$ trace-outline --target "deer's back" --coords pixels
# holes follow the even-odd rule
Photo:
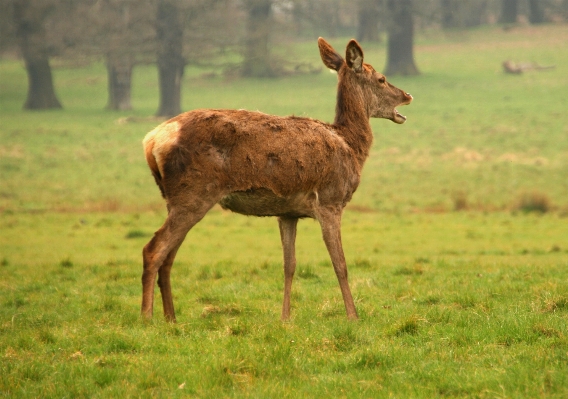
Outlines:
[[[241,213],[254,214],[236,205],[248,203],[254,208],[256,199],[270,209],[271,197],[280,201],[280,208],[290,202],[301,202],[303,198],[317,196],[319,201],[334,203],[349,201],[359,182],[360,168],[347,144],[335,131],[333,126],[308,118],[282,117],[241,110],[194,110],[180,115],[161,125],[145,138],[145,146],[153,145],[152,151],[161,168],[167,193],[168,185],[173,187],[183,180],[189,186],[197,184],[212,184],[224,194],[226,207]]]

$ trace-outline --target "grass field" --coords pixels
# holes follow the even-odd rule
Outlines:
[[[292,321],[279,322],[283,283],[280,242],[275,219],[237,216],[216,208],[190,232],[178,255],[171,277],[178,321],[174,326],[162,320],[159,305],[152,323],[139,320],[141,249],[166,216],[162,200],[144,161],[140,140],[158,121],[150,116],[157,110],[157,72],[149,65],[135,69],[132,112],[105,112],[106,86],[104,66],[96,63],[76,69],[59,60],[55,72],[56,88],[64,111],[22,112],[26,89],[25,71],[18,61],[0,60],[0,397],[388,397],[563,398],[568,396],[568,99],[568,25],[513,28],[512,32],[487,28],[448,35],[432,31],[417,38],[416,61],[423,75],[389,80],[415,96],[413,104],[400,110],[409,120],[401,126],[382,120],[372,121],[376,139],[359,188],[343,219],[343,240],[360,321],[352,323],[346,319],[339,288],[316,223],[308,220],[299,223],[297,249],[298,266],[292,294]],[[304,115],[329,121],[333,120],[335,76],[326,72],[265,81],[202,77],[208,71],[189,67],[183,84],[184,109],[203,107],[257,109],[267,113]],[[557,66],[554,70],[512,76],[501,73],[501,62],[510,59]],[[316,41],[294,45],[297,60],[319,65]],[[385,65],[384,45],[364,45],[366,60],[380,70]],[[331,42],[343,50],[346,38]]]

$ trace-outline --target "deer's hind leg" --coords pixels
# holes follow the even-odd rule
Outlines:
[[[198,206],[186,207],[171,206],[164,224],[155,234],[148,244],[143,248],[142,301],[141,312],[142,316],[148,319],[153,316],[154,289],[157,274],[162,298],[164,313],[167,320],[175,322],[175,315],[170,280],[170,271],[177,252],[190,229],[204,217],[207,212],[216,202],[202,203]]]

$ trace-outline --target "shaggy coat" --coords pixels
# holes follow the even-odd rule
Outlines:
[[[168,214],[166,222],[145,247],[143,253],[144,261],[142,315],[152,317],[154,279],[157,273],[166,317],[170,320],[175,320],[170,284],[170,271],[176,252],[190,229],[218,202],[224,209],[246,215],[278,217],[284,254],[285,285],[282,319],[290,317],[290,291],[296,263],[294,245],[298,218],[316,218],[321,224],[323,236],[339,281],[348,317],[358,318],[347,280],[347,270],[340,239],[340,223],[342,211],[359,185],[362,167],[369,153],[373,138],[369,117],[381,117],[403,124],[406,119],[394,107],[412,102],[411,96],[386,82],[385,77],[363,62],[363,51],[355,40],[348,43],[345,61],[322,37],[318,41],[321,58],[326,66],[338,72],[338,89],[335,121],[331,124],[308,118],[276,116],[242,110],[223,110],[203,109],[186,112],[163,123],[146,135],[143,142],[147,162],[167,204]]]

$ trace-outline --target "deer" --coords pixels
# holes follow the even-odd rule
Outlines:
[[[398,112],[396,107],[408,104],[413,100],[412,96],[389,83],[384,76],[364,61],[364,52],[356,40],[350,40],[346,47],[345,59],[321,36],[317,41],[321,58],[326,67],[336,72],[338,79],[335,118],[332,124],[305,117],[268,115],[257,111],[237,110],[199,109],[186,112],[164,122],[146,135],[143,144],[146,161],[166,203],[167,216],[163,225],[143,248],[142,299],[141,314],[144,319],[152,319],[156,278],[161,293],[164,315],[167,321],[176,322],[170,280],[171,269],[177,252],[189,231],[217,204],[226,210],[249,216],[277,217],[283,253],[284,279],[284,295],[281,316],[282,321],[290,320],[290,295],[296,266],[295,245],[298,219],[309,218],[317,220],[338,281],[348,319],[359,319],[348,281],[348,272],[341,239],[341,220],[343,211],[360,183],[361,172],[374,140],[369,118],[384,118],[401,125],[407,118]]]

